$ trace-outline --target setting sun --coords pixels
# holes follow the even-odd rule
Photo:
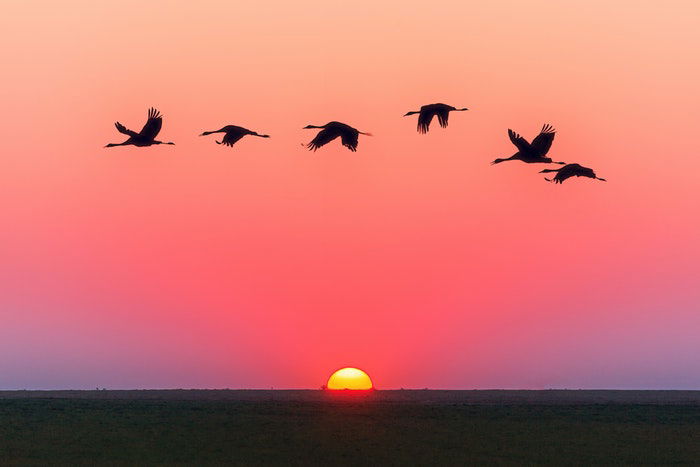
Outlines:
[[[346,367],[338,370],[332,374],[328,380],[327,385],[327,389],[338,390],[348,389],[355,390],[368,390],[374,388],[371,380],[367,373],[359,369],[350,367]]]

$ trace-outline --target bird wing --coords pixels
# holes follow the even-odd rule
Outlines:
[[[540,156],[546,155],[550,148],[552,144],[553,140],[555,136],[555,130],[551,125],[545,124],[540,133],[533,140],[531,144],[531,148]]]
[[[431,110],[421,110],[419,114],[417,129],[418,133],[427,133],[429,130],[429,126],[435,114],[435,112]]]
[[[116,122],[115,125],[116,129],[121,133],[127,135],[131,137],[137,136],[137,133],[133,131],[128,129],[123,125],[119,122]]]
[[[146,123],[139,134],[141,137],[152,140],[157,136],[161,129],[162,125],[162,117],[160,113],[155,108],[150,108],[148,114],[148,119]]]
[[[522,136],[510,129],[508,129],[508,134],[511,141],[517,148],[520,152],[521,151],[525,152],[529,150],[531,146]]]
[[[567,179],[578,175],[580,166],[578,166],[575,164],[568,164],[560,168],[555,178],[557,180],[561,183]]]
[[[341,136],[342,140],[342,144],[353,152],[357,150],[359,134],[358,130],[353,130],[344,131]]]
[[[232,146],[238,141],[245,136],[245,133],[238,131],[229,131],[225,133],[225,134],[221,143],[228,146]]]
[[[446,108],[438,111],[437,114],[438,119],[440,126],[444,128],[448,126],[449,111],[450,110]]]
[[[325,128],[319,132],[316,136],[307,146],[310,150],[314,151],[328,143],[341,135],[336,129]]]
[[[579,177],[597,178],[595,173],[593,169],[587,167],[581,166],[577,164],[577,165],[573,171],[572,170],[572,175]]]

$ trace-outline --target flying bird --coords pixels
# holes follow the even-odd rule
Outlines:
[[[131,145],[142,147],[160,144],[165,144],[174,145],[174,142],[162,142],[155,139],[162,127],[162,116],[156,109],[150,108],[148,112],[148,119],[142,130],[138,133],[128,129],[119,122],[114,123],[116,128],[120,133],[130,136],[127,140],[121,143],[109,143],[104,147],[109,147]]]
[[[586,177],[603,181],[607,181],[606,179],[597,177],[593,170],[575,163],[571,163],[557,169],[545,169],[539,172],[542,173],[546,173],[557,172],[553,179],[544,178],[548,181],[561,184],[562,183],[569,178],[576,176],[577,177]]]
[[[222,144],[231,147],[242,138],[247,135],[257,136],[263,138],[268,138],[271,136],[264,134],[258,134],[257,132],[249,130],[245,128],[233,125],[228,125],[218,130],[204,132],[199,136],[204,136],[216,133],[225,133],[225,134],[221,141],[216,141],[217,144]]]
[[[419,133],[424,134],[428,132],[430,124],[434,116],[437,115],[440,126],[444,128],[448,126],[449,111],[465,111],[469,108],[456,108],[452,106],[440,103],[424,105],[418,111],[410,111],[403,116],[408,116],[416,114],[419,114],[417,129]]]
[[[497,164],[505,161],[514,160],[519,160],[526,163],[554,163],[564,165],[566,162],[553,162],[551,158],[544,157],[548,152],[555,136],[555,130],[551,125],[545,124],[539,134],[529,144],[522,136],[508,128],[508,134],[511,141],[519,151],[508,158],[499,158],[494,160],[491,164]]]
[[[357,150],[359,134],[370,136],[373,134],[362,132],[346,124],[334,121],[321,126],[308,125],[303,129],[322,129],[312,141],[305,146],[310,150],[314,151],[341,136],[342,145],[346,147],[353,152]]]

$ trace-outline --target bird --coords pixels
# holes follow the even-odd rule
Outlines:
[[[542,173],[546,173],[557,172],[553,179],[544,178],[549,182],[552,182],[561,184],[566,180],[574,176],[579,177],[586,177],[603,181],[607,181],[606,179],[598,177],[592,169],[582,166],[576,163],[571,163],[557,169],[545,169],[539,172]]]
[[[440,126],[444,128],[448,126],[449,111],[466,111],[470,109],[466,108],[456,108],[452,106],[440,103],[424,105],[422,105],[419,111],[409,111],[403,116],[408,116],[416,114],[419,114],[417,129],[419,133],[424,134],[429,131],[429,126],[434,116],[437,115]]]
[[[321,126],[308,125],[302,129],[322,129],[312,141],[305,146],[310,150],[315,151],[340,136],[342,145],[346,147],[352,152],[356,152],[358,144],[358,140],[359,134],[369,136],[373,135],[370,133],[362,132],[346,124],[337,121],[333,121]]]
[[[110,143],[105,146],[106,148],[110,147],[119,146],[132,145],[140,147],[162,144],[174,145],[176,143],[170,142],[165,142],[154,140],[162,128],[162,116],[159,111],[154,108],[150,108],[148,112],[148,119],[142,130],[138,133],[128,129],[119,122],[114,123],[116,128],[120,133],[130,136],[127,140],[121,143]]]
[[[542,128],[541,132],[529,144],[522,136],[508,128],[508,134],[511,141],[519,151],[508,158],[498,158],[493,161],[491,165],[511,160],[519,160],[526,163],[553,163],[563,165],[567,163],[563,162],[553,162],[551,158],[544,157],[548,152],[555,136],[555,130],[551,125],[545,124]]]
[[[225,133],[225,134],[221,141],[216,141],[217,144],[222,144],[231,147],[242,138],[247,135],[257,136],[263,138],[268,138],[271,136],[264,134],[258,134],[257,132],[238,126],[232,125],[228,125],[218,130],[212,131],[205,131],[199,136],[204,136],[216,133]]]

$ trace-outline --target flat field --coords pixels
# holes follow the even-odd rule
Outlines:
[[[342,392],[304,391],[153,390],[144,391],[0,391],[0,465],[110,464],[251,465],[284,464],[388,465],[543,464],[700,464],[700,391],[442,391],[420,390],[375,391],[361,394]]]

